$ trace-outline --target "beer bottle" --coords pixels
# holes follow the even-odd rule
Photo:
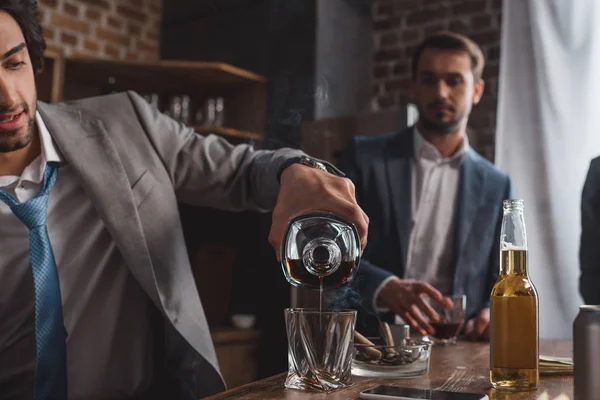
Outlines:
[[[524,206],[523,200],[504,200],[503,205],[503,216],[500,239],[500,274],[491,292],[490,359],[490,380],[493,387],[499,390],[517,391],[534,390],[539,382],[539,341],[538,300],[537,291],[528,275],[527,266],[528,251],[523,210]]]

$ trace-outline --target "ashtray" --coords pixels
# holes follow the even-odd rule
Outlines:
[[[367,340],[373,344],[354,343],[354,355],[352,363],[352,374],[357,376],[374,377],[412,377],[427,374],[429,370],[430,359],[432,343],[428,340],[408,338],[404,339],[402,343],[391,346],[384,344],[380,338],[367,338]]]

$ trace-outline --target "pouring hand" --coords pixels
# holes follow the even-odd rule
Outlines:
[[[281,260],[280,250],[284,232],[290,220],[300,215],[313,211],[323,211],[330,212],[348,220],[356,225],[361,242],[362,250],[366,245],[369,219],[356,202],[354,184],[348,179],[300,164],[292,164],[281,173],[280,189],[276,205],[274,210],[271,228],[269,236],[269,241],[276,251],[277,259]]]

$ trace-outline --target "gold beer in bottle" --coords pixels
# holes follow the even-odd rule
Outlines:
[[[490,355],[490,380],[493,387],[499,390],[517,391],[534,390],[539,382],[539,343],[538,298],[536,289],[528,275],[527,266],[527,244],[522,200],[504,200],[503,205],[503,216],[500,239],[500,274],[491,292]]]

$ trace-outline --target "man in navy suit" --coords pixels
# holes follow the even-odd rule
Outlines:
[[[374,315],[376,310],[387,309],[415,328],[434,333],[427,317],[435,319],[437,315],[427,303],[425,296],[440,304],[451,305],[450,295],[467,295],[465,334],[472,339],[487,339],[490,316],[488,296],[499,274],[499,239],[502,216],[502,201],[512,196],[510,178],[478,154],[469,146],[466,131],[468,117],[473,106],[480,101],[484,88],[482,77],[484,58],[479,46],[464,36],[443,32],[429,37],[417,47],[412,64],[411,97],[419,112],[417,124],[398,133],[369,138],[355,138],[341,157],[340,167],[355,182],[357,198],[370,219],[369,240],[354,284],[368,313],[359,312],[358,330],[369,332],[377,325]]]

